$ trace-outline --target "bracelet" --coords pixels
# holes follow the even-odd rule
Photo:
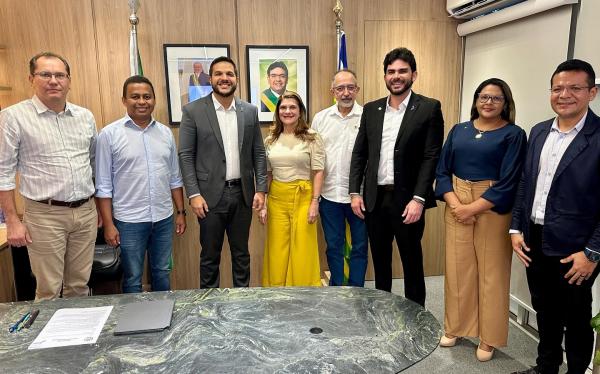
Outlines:
[[[320,202],[321,198],[320,196],[313,196],[312,199],[314,201]]]
[[[177,215],[181,215],[186,216],[186,210],[184,209],[182,210],[177,210],[176,213]]]

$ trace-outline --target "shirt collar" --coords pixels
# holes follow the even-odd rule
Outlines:
[[[409,90],[409,92],[405,99],[402,102],[397,110],[394,108],[389,105],[390,97],[389,95],[386,101],[386,112],[395,111],[393,112],[400,111],[405,111],[408,105],[408,103],[412,95],[412,90]]]
[[[34,95],[32,98],[32,102],[38,114],[41,114],[46,112],[50,112],[55,113],[45,105],[37,96],[38,95]],[[67,102],[66,103],[64,113],[67,114],[74,116],[75,114],[74,106],[71,103]]]
[[[347,118],[355,116],[361,116],[362,113],[361,109],[363,108],[355,101],[353,106],[351,110],[346,116],[347,117],[343,117],[338,108],[337,104],[332,105],[332,110],[330,111],[330,115],[335,115],[341,118]]]
[[[583,127],[585,123],[585,121],[587,117],[587,111],[584,115],[572,129],[565,133],[566,134],[570,133],[572,131],[576,131],[576,133],[579,133]],[[551,131],[556,131],[561,132],[558,126],[558,117],[555,117],[551,127]]]
[[[213,92],[212,94],[212,98],[215,110],[224,109],[222,110],[228,111],[233,109],[234,110],[236,109],[235,100],[236,102],[235,98],[233,99],[231,104],[229,108],[225,109],[217,99],[214,94]]]
[[[147,129],[154,125],[155,125],[156,122],[154,118],[152,116],[152,119],[148,126],[147,127],[143,129],[133,121],[133,120],[127,113],[124,118],[124,125],[127,126],[133,127],[138,129],[143,130]]]

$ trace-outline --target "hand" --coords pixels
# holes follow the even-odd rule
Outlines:
[[[205,218],[209,210],[206,202],[202,196],[198,195],[190,199],[190,205],[194,214],[201,219]]]
[[[474,213],[475,213],[471,208],[470,204],[459,204],[451,208],[451,213],[457,222],[465,224],[470,224],[474,223],[476,219]]]
[[[519,233],[511,234],[510,233],[512,245],[513,250],[517,255],[520,261],[528,268],[530,262],[533,260],[524,253],[530,251],[530,249],[525,243],[523,235]]]
[[[113,247],[120,245],[120,236],[119,232],[114,224],[110,223],[106,223],[105,227],[104,228],[104,237],[107,243],[108,244]]]
[[[358,217],[362,219],[366,218],[365,217],[363,212],[365,211],[365,206],[361,195],[352,195],[351,198],[351,207],[353,211],[354,214]]]
[[[28,243],[32,243],[32,240],[27,228],[20,220],[16,219],[14,222],[6,221],[7,235],[7,241],[10,246],[15,247],[25,247]]]
[[[564,278],[566,279],[570,278],[568,283],[571,284],[575,283],[580,286],[584,280],[588,280],[598,264],[588,260],[583,251],[580,251],[560,260],[561,263],[565,264],[570,262],[574,262],[571,268],[565,275]]]
[[[418,221],[421,217],[423,211],[424,205],[421,203],[412,200],[407,204],[401,216],[405,218],[403,222],[405,224],[411,224]]]
[[[176,228],[176,234],[180,236],[183,235],[186,229],[186,216],[183,214],[176,214],[175,224]]]
[[[264,225],[267,221],[267,209],[268,208],[264,207],[259,211],[258,215],[259,217],[259,222]]]
[[[318,200],[314,199],[311,202],[308,213],[308,223],[310,224],[315,223],[319,214],[319,204]]]
[[[263,192],[256,192],[254,196],[253,201],[252,208],[257,211],[261,211],[264,206],[265,202],[265,193]]]
[[[98,210],[97,215],[97,227],[99,228],[103,226],[103,221],[102,216]]]

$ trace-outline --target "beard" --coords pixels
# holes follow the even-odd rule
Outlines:
[[[229,88],[225,89],[220,89],[219,85],[220,81],[217,81],[216,84],[211,85],[214,92],[224,97],[228,97],[234,94],[236,90],[237,86],[235,82],[230,82],[231,84]]]
[[[396,95],[398,96],[403,94],[409,90],[412,86],[414,81],[410,80],[407,81],[403,79],[398,79],[394,81],[386,81],[386,86],[388,90],[392,95]],[[402,88],[394,90],[392,87],[392,83],[396,82],[400,81],[405,84]]]

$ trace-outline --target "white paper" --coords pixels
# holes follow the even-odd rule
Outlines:
[[[106,306],[104,307],[80,308],[69,308],[57,310],[28,349],[38,349],[87,344],[92,344],[96,342],[112,310],[113,306]]]

